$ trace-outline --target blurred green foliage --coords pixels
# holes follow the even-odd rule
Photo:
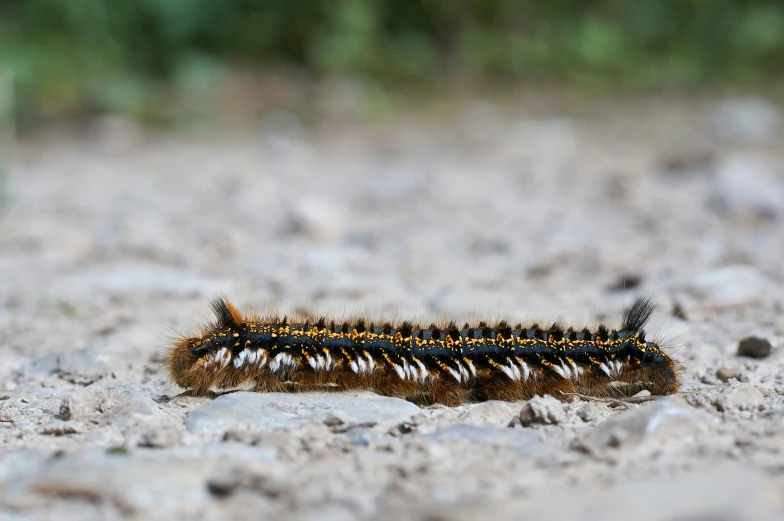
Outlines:
[[[94,0],[3,0],[0,4],[0,66],[14,71],[18,109],[27,113],[95,110],[134,113],[155,102],[162,86],[200,85],[206,88],[228,67],[237,64],[259,66],[293,64],[316,77],[340,72],[370,78],[377,82],[430,82],[447,77],[586,83],[609,87],[654,88],[732,82],[753,83],[775,78],[784,68],[784,3],[779,0]]]

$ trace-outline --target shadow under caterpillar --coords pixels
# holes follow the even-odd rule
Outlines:
[[[646,341],[643,328],[654,310],[650,298],[639,298],[624,312],[622,327],[616,331],[600,325],[595,331],[564,329],[555,324],[549,328],[512,326],[505,322],[459,327],[455,325],[419,327],[410,322],[374,324],[362,320],[338,323],[324,319],[291,323],[285,318],[244,316],[226,298],[212,300],[215,321],[201,328],[200,336],[178,338],[171,344],[167,359],[169,376],[176,384],[197,394],[249,385],[256,391],[294,391],[368,389],[384,395],[401,397],[420,403],[440,403],[451,406],[467,402],[495,399],[517,401],[548,393],[565,401],[573,394],[597,396],[630,396],[644,389],[658,396],[676,393],[680,386],[677,364],[654,342]]]

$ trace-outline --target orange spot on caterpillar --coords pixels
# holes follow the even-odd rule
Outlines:
[[[168,371],[173,382],[198,394],[247,384],[259,391],[372,389],[381,394],[454,405],[481,399],[520,400],[547,393],[565,400],[573,394],[606,397],[632,395],[644,389],[655,395],[673,394],[681,387],[677,364],[654,342],[646,340],[643,330],[654,308],[649,299],[638,299],[624,312],[621,330],[612,330],[600,325],[596,331],[567,329],[554,323],[550,328],[511,326],[507,323],[467,325],[461,329],[454,325],[421,327],[410,323],[376,325],[366,320],[337,323],[324,318],[298,321],[274,317],[243,316],[225,297],[211,301],[215,321],[202,327],[200,336],[177,338],[169,348]]]

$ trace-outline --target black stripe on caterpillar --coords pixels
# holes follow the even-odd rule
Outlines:
[[[566,400],[572,393],[599,396],[629,396],[646,389],[655,395],[673,394],[680,388],[678,366],[655,342],[646,340],[643,328],[654,310],[649,298],[639,298],[624,312],[622,327],[616,331],[600,325],[595,331],[564,329],[555,323],[550,328],[513,326],[503,321],[493,325],[487,323],[421,327],[410,322],[375,324],[362,320],[338,323],[322,318],[291,323],[285,318],[244,316],[225,297],[211,301],[216,320],[202,328],[200,336],[175,338],[168,353],[168,371],[172,381],[195,394],[250,385],[256,391],[327,390],[370,389],[384,395],[403,397],[421,403],[442,403],[448,405],[491,399],[517,401],[546,393]]]

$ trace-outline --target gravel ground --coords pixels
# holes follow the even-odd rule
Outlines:
[[[380,126],[340,120],[305,127],[294,114],[275,114],[252,132],[216,136],[149,135],[124,122],[107,121],[82,131],[27,138],[17,146],[0,225],[0,517],[11,520],[170,519],[522,519],[781,519],[784,514],[784,319],[784,161],[780,110],[762,99],[716,100],[639,100],[574,108],[534,100],[514,105],[473,102],[439,118],[401,114]],[[643,404],[579,400],[565,404],[544,396],[525,403],[488,402],[452,408],[427,407],[366,392],[331,394],[227,394],[214,399],[185,396],[161,376],[158,363],[172,331],[191,331],[210,315],[207,300],[222,291],[239,304],[390,317],[507,317],[526,321],[558,319],[581,326],[603,321],[618,325],[621,310],[639,294],[654,294],[658,305],[651,329],[683,366],[683,393]]]

